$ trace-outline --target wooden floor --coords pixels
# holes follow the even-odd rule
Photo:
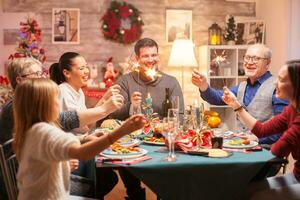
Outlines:
[[[119,176],[119,181],[115,188],[107,195],[106,194],[105,200],[124,200],[125,196],[126,196],[126,192],[123,184]],[[157,198],[155,194],[148,188],[144,185],[142,186],[146,188],[146,199],[149,200],[156,200]],[[287,166],[286,173],[291,172],[292,172],[294,163],[294,160],[293,160],[290,155],[289,159],[289,163]],[[278,174],[278,176],[282,175],[282,169]]]

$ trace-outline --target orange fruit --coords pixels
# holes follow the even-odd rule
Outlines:
[[[216,116],[210,116],[208,119],[208,125],[212,128],[216,128],[221,124],[221,120],[220,117]]]
[[[203,115],[214,116],[218,117],[220,115],[218,113],[214,111],[207,110],[203,113],[205,114]]]

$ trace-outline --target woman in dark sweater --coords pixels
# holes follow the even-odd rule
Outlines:
[[[261,123],[250,115],[237,100],[235,96],[226,88],[224,88],[224,93],[223,100],[234,109],[241,121],[258,137],[263,137],[271,135],[278,132],[283,132],[283,134],[279,140],[272,145],[271,152],[278,157],[283,157],[287,156],[291,153],[296,162],[295,161],[293,174],[285,174],[285,176],[269,178],[262,183],[258,184],[262,186],[260,191],[256,191],[256,192],[252,199],[300,199],[300,59],[288,62],[280,68],[276,84],[276,97],[289,100],[290,104],[284,109],[282,113],[274,117],[265,123]],[[258,188],[256,183],[256,189]]]

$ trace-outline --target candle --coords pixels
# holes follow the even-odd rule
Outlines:
[[[213,45],[217,45],[218,43],[218,36],[215,34],[211,36],[211,44]]]
[[[146,102],[147,106],[151,106],[152,102],[152,99],[149,92],[147,95]]]

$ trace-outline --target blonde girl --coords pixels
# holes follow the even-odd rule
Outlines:
[[[13,102],[15,123],[14,128],[14,146],[16,155],[19,162],[19,168],[17,176],[19,192],[18,199],[68,199],[70,181],[69,180],[70,169],[68,161],[71,158],[84,160],[88,160],[92,158],[111,144],[124,135],[138,129],[142,128],[146,121],[144,117],[140,115],[133,116],[124,122],[121,127],[109,134],[105,135],[81,145],[77,137],[72,134],[67,134],[60,129],[57,120],[59,111],[58,92],[58,87],[54,82],[48,79],[28,79],[19,84],[15,91],[15,97]]]

